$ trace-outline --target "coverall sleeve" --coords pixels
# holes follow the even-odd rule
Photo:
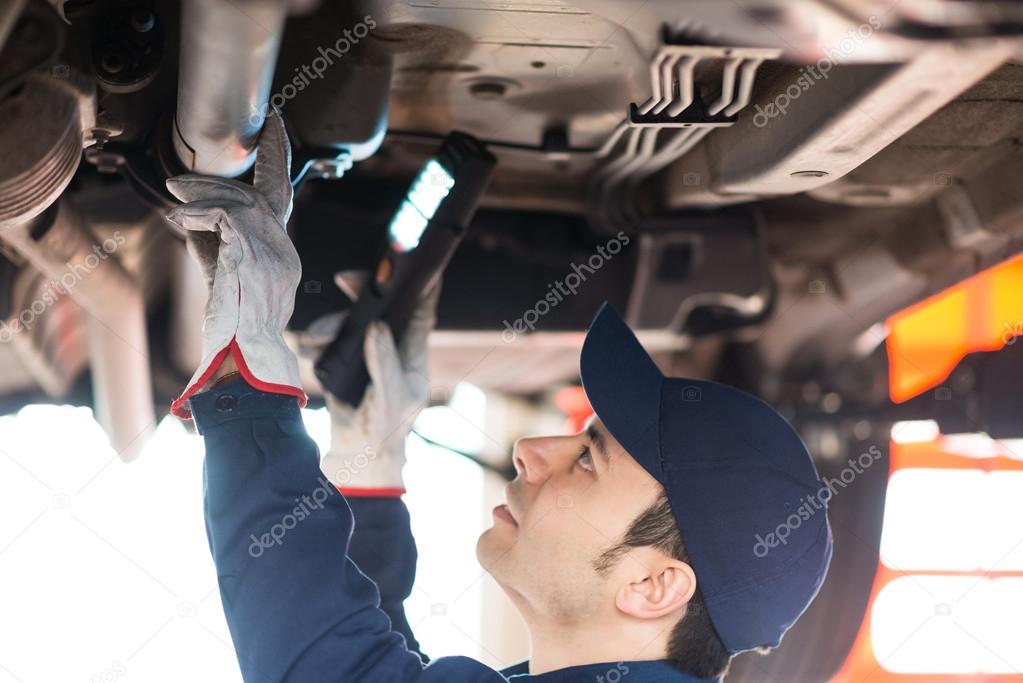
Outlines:
[[[191,397],[190,404],[198,428],[205,440],[204,499],[207,536],[217,572],[222,601],[244,680],[248,683],[351,681],[505,681],[504,677],[480,663],[464,657],[444,657],[425,668],[419,656],[406,648],[402,636],[392,631],[388,616],[379,608],[380,598],[376,586],[358,569],[348,553],[354,520],[348,502],[320,472],[318,449],[306,432],[295,397],[261,392],[237,379]]]
[[[415,579],[418,556],[415,540],[411,531],[409,511],[401,497],[346,497],[355,519],[355,524],[349,547],[349,556],[366,576],[376,584],[380,595],[380,608],[390,617],[391,629],[403,635],[408,649],[418,653],[425,662],[430,659],[423,654],[405,614],[404,601],[411,594]]]

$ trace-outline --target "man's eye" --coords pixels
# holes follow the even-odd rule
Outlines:
[[[584,447],[577,460],[583,467],[585,469],[592,472],[594,468],[593,465],[592,456],[588,447]]]

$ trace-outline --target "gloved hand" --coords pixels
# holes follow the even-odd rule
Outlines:
[[[203,360],[182,394],[171,406],[171,413],[186,420],[191,417],[186,400],[203,389],[230,352],[244,379],[259,390],[296,396],[303,407],[307,398],[300,384],[297,360],[283,340],[283,331],[293,312],[295,293],[301,277],[300,259],[284,227],[291,213],[293,192],[289,176],[291,151],[281,116],[273,113],[267,117],[259,145],[252,186],[236,180],[190,173],[166,180],[168,188],[184,204],[171,210],[166,218],[190,233],[189,251],[199,261],[210,288],[203,325]]]
[[[435,323],[440,280],[424,292],[400,344],[396,347],[390,328],[379,320],[369,326],[364,344],[365,358],[371,381],[359,406],[355,409],[326,393],[326,401],[331,419],[331,445],[321,464],[322,473],[347,496],[399,496],[405,492],[402,473],[405,462],[405,440],[416,418],[427,403],[429,390],[427,371],[427,338]]]

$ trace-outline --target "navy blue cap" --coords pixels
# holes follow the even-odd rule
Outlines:
[[[823,583],[832,555],[832,537],[825,504],[831,495],[820,480],[807,449],[791,425],[768,404],[740,390],[710,381],[665,377],[615,310],[605,302],[598,310],[586,336],[580,359],[581,380],[591,407],[611,434],[665,489],[712,623],[730,653],[778,645],[786,631],[807,608]]]

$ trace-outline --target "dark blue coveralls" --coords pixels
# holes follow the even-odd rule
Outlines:
[[[416,553],[407,511],[400,498],[345,499],[321,474],[318,448],[307,434],[295,397],[261,392],[237,378],[190,398],[195,424],[205,440],[204,509],[209,544],[217,571],[221,598],[245,683],[402,682],[424,683],[555,682],[619,683],[698,683],[707,681],[684,675],[661,661],[611,662],[571,667],[531,677],[526,661],[498,672],[469,657],[444,657],[428,662],[419,652],[401,603],[410,594],[415,573]],[[262,543],[271,528],[278,529],[279,542]],[[304,503],[315,491],[320,493],[312,505]],[[360,529],[353,535],[353,511]]]

